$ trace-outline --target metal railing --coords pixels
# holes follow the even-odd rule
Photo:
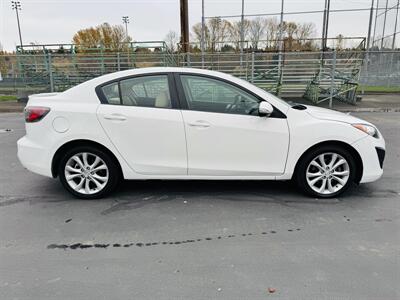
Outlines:
[[[364,85],[395,86],[400,86],[400,52],[331,51],[327,52],[248,52],[243,54],[226,52],[208,53],[202,57],[200,53],[190,53],[182,54],[165,51],[142,51],[138,50],[134,52],[106,52],[101,55],[93,53],[48,53],[34,54],[0,55],[0,70],[3,79],[0,83],[0,94],[30,93],[52,91],[61,91],[87,80],[108,73],[135,68],[162,66],[177,66],[209,69],[231,74],[249,81],[262,88],[285,98],[305,97],[314,102],[338,100],[355,103],[355,96],[359,89],[359,82]]]

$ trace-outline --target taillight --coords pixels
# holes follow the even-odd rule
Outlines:
[[[36,122],[40,121],[42,119],[49,113],[50,109],[51,108],[46,107],[32,106],[25,108],[25,120],[27,123]]]

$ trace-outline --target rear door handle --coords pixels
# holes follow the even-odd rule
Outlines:
[[[106,114],[108,115],[104,115],[104,119],[111,120],[121,121],[125,121],[127,119],[126,116],[125,116],[121,114]]]
[[[188,123],[189,126],[194,127],[203,128],[207,128],[211,126],[212,125],[208,122],[203,120],[199,120],[197,121]]]

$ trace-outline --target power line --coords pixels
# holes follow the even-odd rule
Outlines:
[[[370,11],[370,8],[359,8],[357,9],[332,9],[331,8],[330,13],[343,12],[349,12],[366,11]],[[287,15],[305,14],[324,13],[324,10],[313,10],[311,11],[306,11],[286,12],[283,14]],[[244,16],[246,17],[250,17],[269,16],[274,16],[282,14],[280,13],[282,12],[277,12],[275,13],[255,14],[248,14]],[[239,18],[242,16],[240,15],[223,15],[219,16],[209,16],[205,17],[206,19],[219,18]],[[376,10],[383,10],[386,8],[373,8]]]

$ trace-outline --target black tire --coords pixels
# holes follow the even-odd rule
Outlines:
[[[97,199],[105,197],[116,189],[121,179],[121,172],[118,164],[113,157],[112,157],[107,153],[96,147],[88,145],[89,146],[78,146],[67,151],[63,155],[60,160],[58,168],[58,172],[60,180],[65,189],[77,198],[84,199]],[[86,153],[93,154],[97,156],[103,160],[108,169],[108,181],[100,191],[90,194],[86,194],[78,192],[69,185],[65,176],[65,171],[66,165],[70,158],[75,155],[81,153]]]
[[[351,154],[345,148],[335,145],[323,145],[323,146],[312,149],[304,154],[301,158],[296,168],[294,178],[298,186],[307,194],[314,197],[321,198],[330,198],[337,197],[348,189],[350,185],[354,183],[356,174],[356,165],[355,160]],[[337,154],[341,156],[347,161],[349,168],[349,176],[346,182],[341,189],[335,192],[328,194],[319,193],[312,188],[309,184],[306,177],[307,169],[310,163],[318,156],[325,153],[333,153]]]

